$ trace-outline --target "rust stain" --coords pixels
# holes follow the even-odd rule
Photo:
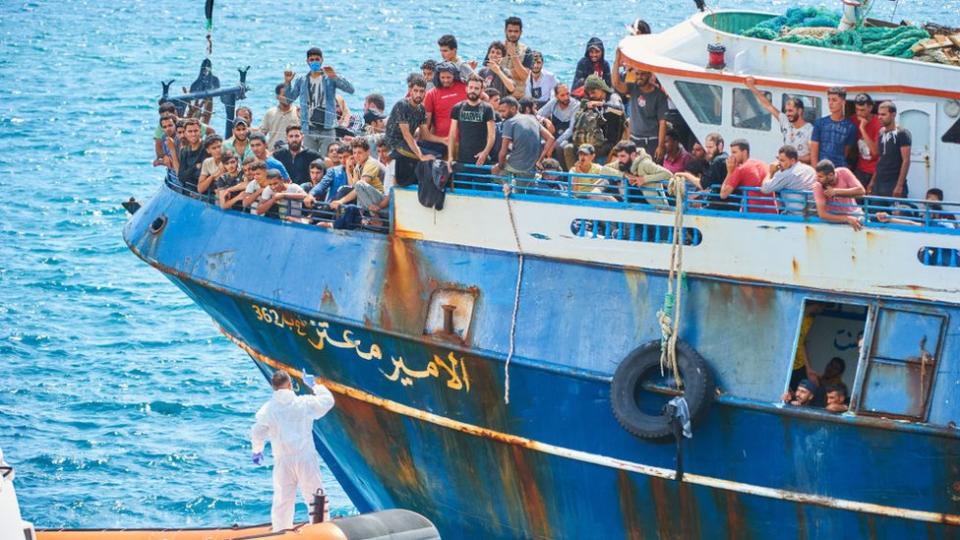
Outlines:
[[[528,461],[526,450],[516,446],[510,446],[510,450],[513,459],[515,474],[511,480],[518,485],[523,504],[523,509],[529,529],[537,538],[552,538],[549,518],[543,496],[533,469]]]
[[[652,498],[654,503],[657,520],[656,526],[661,538],[681,538],[680,531],[676,529],[673,519],[673,507],[668,499],[667,487],[666,486],[667,481],[661,478],[650,476],[649,482]]]
[[[389,487],[392,493],[402,493],[415,494],[419,497],[426,497],[401,424],[401,417],[387,418],[387,411],[360,400],[342,395],[337,397],[334,410],[339,417],[341,425],[349,432],[349,440],[366,442],[355,447],[365,461]]]
[[[324,310],[336,312],[338,308],[336,301],[332,293],[329,288],[325,286],[324,289],[321,300],[321,310]]]
[[[682,517],[681,524],[681,536],[684,538],[701,538],[700,523],[700,519],[696,497],[693,491],[693,487],[689,483],[681,482],[678,487],[679,497],[680,514]]]
[[[425,289],[419,255],[413,245],[396,237],[390,236],[386,256],[386,267],[383,283],[382,295],[380,299],[380,326],[385,329],[418,335],[422,333],[428,293]]]
[[[805,225],[804,229],[805,235],[808,239],[809,240],[816,240],[816,236],[817,236],[815,228],[810,225]]]
[[[797,260],[796,257],[792,258],[792,270],[794,278],[799,277],[799,273],[800,269],[798,260]]]
[[[617,488],[619,496],[620,509],[623,521],[624,529],[629,540],[643,540],[643,537],[636,498],[636,492],[634,484],[631,481],[627,472],[622,470],[617,470]]]
[[[805,506],[800,503],[795,503],[797,523],[797,536],[798,540],[806,540],[809,538],[809,534],[806,517]]]

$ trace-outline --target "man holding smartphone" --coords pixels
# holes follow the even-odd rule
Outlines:
[[[338,89],[350,94],[354,93],[354,87],[349,81],[337,75],[332,66],[323,66],[323,54],[321,49],[314,47],[306,52],[306,61],[310,69],[309,73],[295,78],[295,73],[290,69],[284,71],[284,94],[289,101],[299,98],[304,147],[325,154],[328,146],[336,140],[335,128],[337,124],[336,111],[336,90]]]

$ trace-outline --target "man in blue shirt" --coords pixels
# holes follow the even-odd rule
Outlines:
[[[846,156],[851,153],[856,143],[858,128],[845,114],[846,92],[844,88],[834,87],[829,89],[827,102],[830,115],[818,119],[814,122],[810,146],[810,162],[815,164],[822,160],[829,160],[837,167],[851,167]]]
[[[325,154],[327,147],[336,140],[335,130],[337,123],[335,94],[337,90],[352,94],[355,90],[351,83],[338,75],[330,65],[323,66],[323,52],[315,47],[308,50],[306,61],[311,71],[306,75],[294,78],[295,74],[290,70],[284,71],[284,95],[290,100],[299,99],[301,118],[301,125],[304,137],[304,147]]]
[[[279,172],[282,179],[286,182],[290,182],[290,177],[284,165],[278,160],[267,153],[266,138],[263,134],[255,133],[249,136],[251,150],[257,159],[266,163],[267,170],[275,170]]]
[[[350,146],[346,144],[338,145],[338,150],[341,164],[328,168],[321,180],[309,191],[309,197],[304,201],[308,207],[312,207],[317,201],[324,202],[330,202],[342,196],[338,191],[343,187],[348,185],[348,177],[346,168],[352,160]]]

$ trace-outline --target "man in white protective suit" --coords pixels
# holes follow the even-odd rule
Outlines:
[[[256,422],[252,429],[253,464],[260,465],[263,460],[263,452],[267,439],[271,442],[274,459],[273,479],[272,530],[276,532],[292,528],[296,501],[296,491],[299,486],[301,495],[309,507],[315,493],[322,485],[320,468],[312,431],[314,421],[322,417],[334,407],[334,396],[322,385],[314,385],[315,379],[311,374],[303,373],[303,383],[313,389],[313,395],[295,395],[289,374],[281,369],[272,375],[271,384],[274,390],[273,397],[256,412]]]

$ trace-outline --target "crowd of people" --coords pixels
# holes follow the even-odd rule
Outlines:
[[[449,171],[469,180],[548,189],[544,191],[608,201],[648,202],[649,187],[672,178],[682,178],[690,187],[697,206],[718,210],[817,215],[823,220],[848,224],[858,230],[864,226],[863,195],[870,194],[891,198],[872,202],[880,206],[908,196],[907,181],[910,164],[911,132],[897,124],[897,106],[890,100],[877,104],[865,93],[854,97],[855,114],[848,116],[845,89],[832,87],[827,94],[828,115],[807,123],[802,98],[789,98],[781,112],[749,77],[744,85],[777,122],[783,143],[774,159],[765,162],[752,155],[749,140],[727,141],[717,132],[697,141],[652,73],[631,68],[617,49],[611,66],[602,40],[591,37],[569,86],[546,68],[543,54],[522,41],[524,23],[516,16],[504,20],[504,38],[489,44],[482,62],[462,60],[455,36],[443,35],[437,41],[439,60],[427,60],[406,78],[407,94],[388,111],[382,94],[366,95],[362,113],[352,114],[342,95],[354,93],[353,85],[324,60],[322,49],[310,48],[306,54],[307,73],[299,75],[288,69],[275,89],[276,103],[255,127],[250,108],[237,108],[231,136],[225,140],[196,118],[180,118],[173,102],[161,103],[155,145],[157,166],[166,166],[168,179],[217,202],[221,207],[306,221],[304,208],[320,208],[343,214],[346,209],[355,209],[348,222],[377,221],[388,204],[390,188],[429,180],[438,168],[424,162],[442,161]],[[942,192],[935,189],[926,193],[938,221],[953,221],[941,208]],[[909,222],[894,210],[870,216],[880,221]],[[629,29],[636,34],[649,33],[649,25],[638,19]]]

